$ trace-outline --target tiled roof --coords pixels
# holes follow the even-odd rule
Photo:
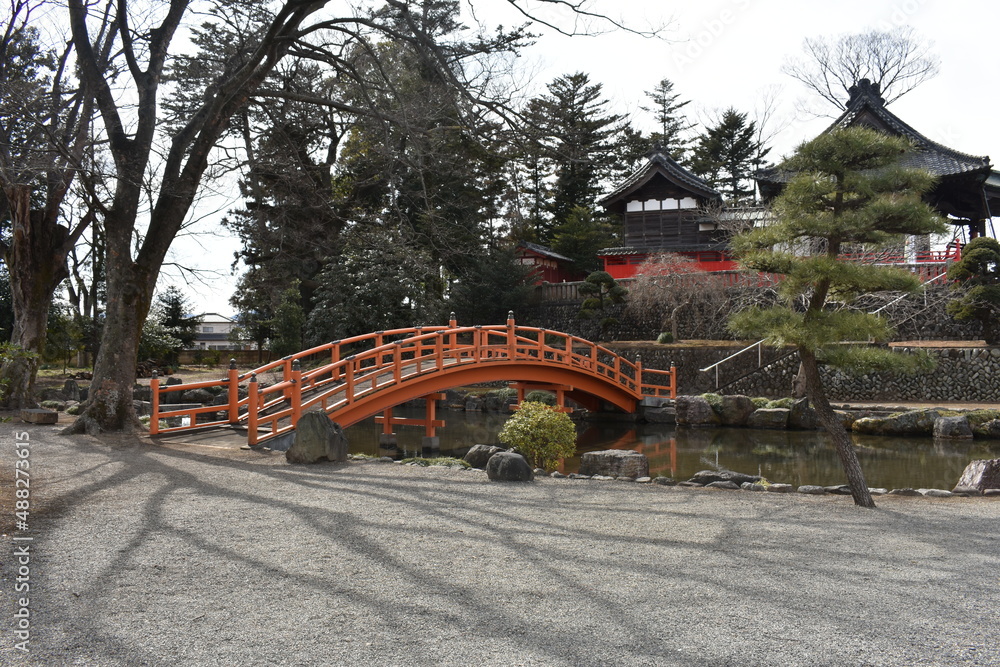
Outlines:
[[[635,171],[628,177],[612,192],[597,202],[606,208],[611,204],[626,197],[631,192],[646,184],[655,174],[661,174],[670,181],[688,190],[695,195],[712,200],[721,200],[721,195],[705,181],[683,168],[674,159],[657,149],[649,157],[647,163]]]
[[[865,112],[869,113],[893,132],[910,140],[915,145],[915,151],[908,153],[901,162],[908,167],[924,169],[937,176],[943,176],[990,169],[990,159],[985,156],[975,156],[960,152],[928,139],[886,109],[884,103],[876,88],[863,79],[851,89],[852,96],[845,111],[827,131],[837,128],[844,128],[859,123],[873,124],[864,117]]]
[[[555,252],[548,247],[538,244],[527,242],[520,242],[517,246],[535,253],[541,255],[554,259],[562,261],[572,262],[573,260]]]
[[[672,246],[668,249],[660,248],[613,247],[601,249],[597,253],[597,257],[614,256],[650,255],[659,252],[696,252],[719,251],[729,248],[727,242],[720,242]]]
[[[851,97],[844,112],[824,133],[837,129],[863,124],[906,138],[914,144],[914,150],[907,153],[901,161],[902,166],[923,169],[938,177],[950,176],[977,172],[991,174],[990,157],[969,155],[942,145],[927,138],[886,109],[877,87],[864,79],[851,88]],[[771,183],[786,183],[793,175],[774,167],[759,171],[757,180]]]

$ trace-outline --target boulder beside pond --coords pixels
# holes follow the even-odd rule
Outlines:
[[[340,425],[334,422],[323,412],[310,412],[302,415],[297,424],[293,441],[286,453],[286,460],[290,463],[314,463],[324,460],[343,462],[347,460],[348,448],[348,441]]]
[[[487,475],[490,481],[513,482],[523,482],[532,481],[534,477],[532,469],[523,456],[514,452],[502,451],[491,456],[486,466]]]
[[[933,431],[936,420],[942,416],[937,409],[924,409],[894,414],[884,417],[869,417],[856,420],[852,427],[855,432],[876,435],[931,435]]]
[[[587,452],[582,454],[579,472],[584,475],[598,475],[614,477],[629,477],[634,478],[647,477],[649,473],[648,458],[643,454],[630,450],[602,450],[604,451]]]
[[[933,434],[934,438],[957,439],[969,439],[973,438],[973,432],[966,417],[962,416],[939,417],[934,423]]]
[[[815,409],[809,406],[808,399],[802,398],[794,402],[789,413],[787,426],[792,429],[809,430],[814,430],[820,428],[820,423]]]
[[[722,397],[720,415],[722,424],[728,426],[745,426],[749,417],[756,409],[751,399],[744,395],[726,395]]]
[[[748,419],[747,426],[751,428],[762,429],[787,429],[790,410],[785,408],[763,408],[755,411]]]
[[[730,481],[739,486],[745,483],[755,483],[761,480],[760,475],[752,475],[726,470],[703,470],[694,474],[688,481],[695,484],[706,485],[716,482],[725,481]]]
[[[710,403],[702,396],[678,396],[675,400],[676,423],[680,425],[693,426],[708,426],[719,425],[721,421],[718,415],[713,409]]]
[[[503,448],[494,445],[476,444],[467,452],[463,458],[472,468],[485,469],[488,462],[491,457],[498,452],[505,451]]]
[[[1000,459],[987,459],[985,460],[974,460],[967,465],[956,487],[961,487],[975,489],[982,491],[1000,488]]]

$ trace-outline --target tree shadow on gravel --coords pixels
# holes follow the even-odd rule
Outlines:
[[[49,501],[57,511],[41,525],[41,567],[60,570],[73,591],[44,590],[38,624],[57,624],[59,640],[41,650],[157,664],[196,655],[282,661],[296,642],[320,646],[314,656],[347,656],[357,663],[457,664],[539,661],[549,664],[733,664],[761,659],[828,664],[911,660],[930,653],[953,665],[995,654],[994,637],[967,632],[986,613],[988,592],[973,583],[1000,566],[995,531],[982,529],[987,500],[884,499],[876,512],[855,509],[848,498],[798,497],[601,482],[544,479],[528,485],[494,484],[475,472],[407,468],[385,463],[323,464],[306,468],[262,459],[237,460],[150,445],[143,437],[108,445],[92,437],[52,438]],[[110,538],[88,546],[86,533],[100,530]],[[51,531],[69,544],[44,541]]]

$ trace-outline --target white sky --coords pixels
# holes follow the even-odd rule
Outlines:
[[[930,40],[941,62],[940,74],[889,107],[896,115],[929,138],[966,153],[991,156],[995,165],[1000,162],[1000,135],[996,128],[998,89],[992,73],[998,51],[994,45],[1000,21],[1000,4],[993,0],[839,0],[833,3],[802,0],[707,0],[684,2],[657,0],[593,0],[592,9],[616,16],[637,27],[669,23],[666,40],[648,39],[620,31],[593,37],[566,37],[546,32],[522,59],[539,93],[556,76],[581,71],[603,85],[617,112],[632,114],[636,126],[652,130],[650,117],[638,107],[648,103],[644,93],[665,77],[673,81],[681,99],[689,99],[692,121],[729,106],[752,113],[767,89],[779,88],[781,132],[774,140],[771,157],[776,160],[792,151],[797,144],[820,133],[832,120],[797,115],[795,101],[809,97],[805,87],[779,71],[786,57],[799,54],[804,37],[831,36],[906,25]],[[184,288],[201,311],[232,314],[228,301],[235,278],[228,275],[237,240],[218,237],[202,237],[200,246],[189,239],[179,239],[172,254],[177,262],[217,270],[222,276],[203,285],[193,284]],[[512,25],[521,21],[503,0],[478,0],[478,15],[488,25]],[[567,18],[544,6],[545,16],[557,22]],[[161,285],[181,282],[164,275]]]

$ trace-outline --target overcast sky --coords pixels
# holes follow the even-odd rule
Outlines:
[[[826,128],[832,118],[818,118],[797,112],[798,102],[809,98],[806,88],[780,71],[787,57],[801,53],[802,39],[905,26],[931,41],[941,63],[940,74],[890,106],[893,112],[925,136],[960,151],[1000,161],[1000,134],[997,130],[996,35],[1000,20],[1000,4],[994,0],[840,0],[836,2],[808,2],[801,0],[702,0],[698,2],[674,2],[663,0],[594,0],[591,6],[639,28],[666,24],[665,39],[648,39],[619,30],[594,37],[565,37],[546,31],[522,59],[539,91],[556,76],[581,71],[603,85],[617,112],[632,114],[636,126],[652,130],[650,117],[638,107],[647,103],[644,93],[665,77],[673,81],[681,99],[689,99],[692,120],[701,120],[729,106],[752,114],[768,91],[778,91],[778,119],[782,130],[773,141],[772,157],[778,159]],[[185,287],[202,311],[232,314],[228,301],[235,279],[228,275],[236,240],[209,237],[199,246],[180,239],[173,254],[179,262],[213,268],[224,274],[208,284]],[[507,9],[505,0],[477,0],[478,16],[487,25],[519,23],[519,17]],[[544,6],[544,17],[565,25],[567,18]]]

